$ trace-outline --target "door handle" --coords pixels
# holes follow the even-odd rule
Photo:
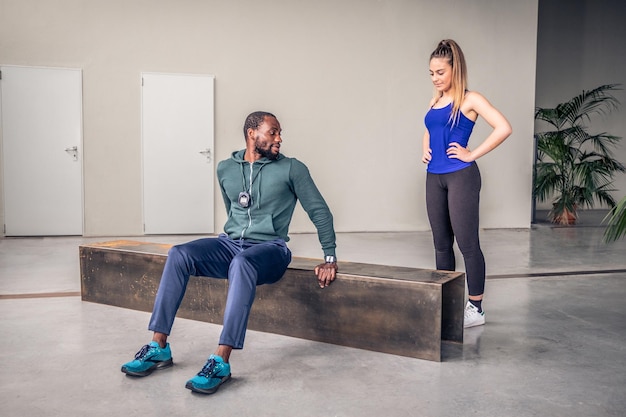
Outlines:
[[[73,147],[66,148],[65,151],[66,152],[72,156],[74,162],[78,160],[78,150],[77,146],[73,146]]]
[[[211,150],[207,148],[207,149],[198,152],[202,155],[205,156],[207,160],[206,162],[209,163],[211,162],[211,158],[212,158],[211,154]]]

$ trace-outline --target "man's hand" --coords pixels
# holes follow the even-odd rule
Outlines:
[[[316,266],[314,270],[317,277],[320,288],[324,288],[328,286],[335,280],[338,267],[336,263],[323,263]]]

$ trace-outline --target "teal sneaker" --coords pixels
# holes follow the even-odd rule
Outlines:
[[[200,372],[186,383],[186,388],[198,393],[207,394],[212,394],[216,392],[221,385],[230,379],[231,375],[230,368],[230,364],[224,362],[222,357],[215,355],[211,355]]]
[[[166,368],[172,366],[173,362],[169,343],[166,344],[165,348],[161,348],[157,342],[151,341],[149,345],[144,345],[136,355],[134,360],[124,364],[121,369],[122,372],[132,376],[139,376],[141,377],[149,375],[155,370]]]

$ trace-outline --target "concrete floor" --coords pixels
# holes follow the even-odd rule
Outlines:
[[[572,229],[539,225],[523,230],[485,230],[480,233],[487,262],[488,279],[484,306],[488,324],[464,331],[465,344],[448,347],[441,363],[390,355],[252,331],[248,332],[245,349],[231,356],[233,379],[212,396],[197,395],[184,388],[186,380],[198,372],[217,341],[220,326],[178,318],[170,338],[175,366],[141,379],[126,377],[119,369],[151,337],[146,328],[150,314],[80,301],[78,246],[82,243],[110,240],[115,238],[0,238],[0,333],[2,337],[0,360],[0,416],[137,416],[141,415],[284,416],[517,416],[626,416],[626,239],[607,246],[601,242],[602,228],[583,224]],[[434,260],[429,232],[405,233],[338,234],[338,255],[341,260],[432,268]],[[296,256],[321,257],[314,234],[294,234],[290,246]],[[189,236],[151,236],[132,239],[168,243],[190,240]]]

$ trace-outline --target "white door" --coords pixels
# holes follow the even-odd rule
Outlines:
[[[3,174],[5,235],[12,236],[83,235],[82,184],[82,73],[80,69],[61,69],[6,66],[1,68],[0,95],[3,150]]]
[[[213,233],[214,227],[213,199],[214,191],[214,168],[213,153],[214,131],[214,76],[143,73],[142,78],[142,117],[144,233],[149,234],[184,234]]]

